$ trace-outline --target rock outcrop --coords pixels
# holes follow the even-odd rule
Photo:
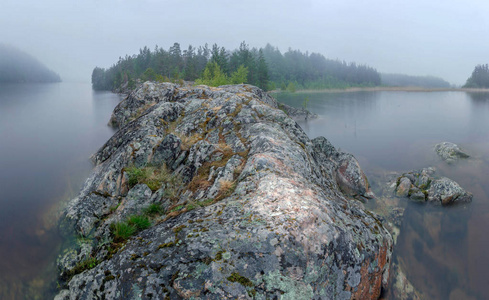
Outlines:
[[[172,84],[146,82],[117,106],[109,123],[121,128],[92,158],[96,166],[81,192],[66,208],[60,227],[66,233],[73,231],[82,238],[59,259],[59,267],[67,283],[57,299],[252,299],[377,299],[387,283],[392,244],[392,238],[376,215],[366,210],[362,203],[350,197],[367,198],[371,195],[366,178],[353,156],[339,152],[324,138],[309,139],[297,123],[280,110],[274,98],[250,85],[180,88]]]
[[[469,158],[470,156],[465,152],[461,150],[459,146],[453,143],[447,142],[441,142],[443,143],[436,144],[435,147],[435,151],[442,159],[448,163],[453,163],[459,160],[460,159]]]
[[[398,178],[396,185],[396,195],[399,197],[409,197],[411,200],[419,202],[429,202],[438,205],[448,205],[462,203],[468,203],[472,201],[472,194],[466,191],[456,182],[448,178],[444,177],[437,178],[433,177],[434,172],[435,172],[433,168],[426,168],[419,171],[416,171],[405,173]]]
[[[278,103],[278,108],[285,112],[288,116],[295,120],[299,121],[300,120],[304,120],[313,119],[319,117],[315,114],[314,114],[303,108],[296,108],[282,103]]]

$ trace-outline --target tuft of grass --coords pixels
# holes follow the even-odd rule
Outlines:
[[[134,166],[128,167],[124,169],[128,176],[128,180],[129,188],[133,187],[137,184],[143,183],[147,185],[153,192],[157,190],[161,187],[163,183],[171,181],[174,176],[170,172],[164,164],[160,167],[148,166],[142,168],[138,168]]]
[[[221,142],[218,144],[218,148],[220,152],[224,154],[224,156],[232,156],[234,153],[232,147],[227,144],[223,142]]]
[[[228,180],[222,179],[219,181],[220,185],[220,192],[223,193],[227,192],[228,191],[233,187],[234,183],[235,182]]]
[[[146,177],[145,170],[134,167],[128,167],[130,168],[126,168],[125,170],[128,175],[129,179],[128,180],[129,187],[131,188],[137,184],[143,181],[144,181],[145,177]]]
[[[180,145],[181,150],[185,151],[189,150],[192,146],[200,140],[202,139],[202,136],[196,133],[190,136],[180,135],[176,135],[180,138],[181,142],[181,147]]]
[[[225,198],[230,196],[234,191],[236,187],[236,183],[233,181],[221,179],[219,182],[220,183],[220,187],[219,192],[216,198],[216,201],[219,201]]]
[[[185,205],[179,205],[177,206],[172,209],[171,208],[171,212],[175,212],[180,210],[185,207],[183,206]]]
[[[77,263],[74,267],[74,268],[69,271],[64,275],[68,282],[69,281],[70,281],[72,277],[85,271],[85,270],[89,270],[95,267],[99,264],[99,262],[96,258],[92,257],[89,257],[82,261]]]
[[[109,208],[110,212],[111,213],[115,212],[120,205],[120,203],[119,203],[116,205],[112,206]]]
[[[196,209],[198,206],[199,208],[199,205],[195,203],[190,203],[186,205],[187,212],[188,211],[190,211]]]
[[[127,220],[127,224],[131,226],[133,226],[138,230],[143,230],[149,228],[151,225],[151,223],[147,216],[141,215],[132,215],[134,216],[130,216]]]
[[[154,203],[150,205],[143,210],[143,213],[148,216],[153,216],[161,214],[164,212],[163,208],[158,204]]]
[[[199,202],[199,205],[203,207],[208,206],[214,203],[214,199],[210,198],[208,199],[206,199]]]
[[[111,225],[112,232],[114,235],[114,241],[124,241],[126,240],[135,233],[136,233],[137,229],[134,225],[131,225],[126,222],[116,222]]]

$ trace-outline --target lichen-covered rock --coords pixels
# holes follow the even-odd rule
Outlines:
[[[457,161],[460,159],[466,158],[470,157],[467,153],[461,150],[458,145],[448,142],[441,142],[443,143],[436,144],[435,147],[435,151],[442,159],[448,163],[452,163]]]
[[[362,204],[348,196],[368,196],[369,190],[365,176],[353,156],[336,151],[326,139],[318,138],[311,141],[296,123],[277,107],[276,101],[258,88],[247,85],[181,88],[171,84],[146,83],[135,91],[115,109],[111,122],[120,126],[119,131],[92,157],[97,166],[80,193],[66,208],[61,227],[74,229],[77,234],[93,241],[91,257],[95,262],[70,279],[58,299],[192,299],[377,299],[387,283],[392,245],[392,238],[376,215],[366,210]],[[124,243],[115,240],[114,222],[122,222],[127,214],[145,214],[147,210],[142,206],[157,204],[166,212],[150,216],[154,226],[137,232]]]
[[[443,176],[442,178],[437,179],[432,182],[428,191],[428,201],[433,202],[437,204],[446,205],[457,203],[468,203],[472,201],[472,194],[468,192],[461,188],[459,184],[452,180]]]
[[[399,183],[396,190],[396,195],[399,197],[407,197],[411,188],[412,184],[410,179],[406,177],[401,177],[399,181]]]
[[[432,168],[426,168],[419,171],[416,171],[405,173],[398,178],[395,190],[396,196],[401,197],[408,197],[412,200],[418,202],[423,202],[428,201],[431,203],[441,205],[447,205],[459,203],[467,203],[472,201],[472,194],[466,191],[456,182],[446,177],[436,178],[434,176],[435,170]]]
[[[339,189],[347,196],[361,199],[368,198],[372,198],[374,195],[370,189],[368,181],[358,162],[354,156],[348,153],[337,151],[333,145],[323,137],[319,137],[312,140],[317,153],[319,154],[318,160],[321,166],[325,167],[327,166],[326,174],[333,174]]]

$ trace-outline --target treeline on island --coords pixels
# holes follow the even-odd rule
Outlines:
[[[471,75],[467,80],[465,85],[462,87],[467,88],[489,88],[489,65],[487,64],[480,64],[475,67],[474,70]]]
[[[325,58],[322,54],[304,52],[290,49],[283,54],[275,47],[268,44],[263,48],[251,48],[243,41],[237,50],[229,50],[214,44],[211,48],[207,44],[196,48],[191,45],[183,51],[177,42],[167,50],[156,46],[152,52],[147,46],[140,50],[138,55],[120,57],[118,62],[107,69],[96,67],[92,73],[92,85],[94,90],[104,90],[121,91],[125,89],[134,87],[136,80],[174,81],[194,81],[198,84],[203,84],[214,86],[227,84],[246,83],[252,84],[266,90],[279,89],[293,91],[301,89],[342,88],[364,86],[377,86],[381,84],[380,74],[373,68],[363,65]]]
[[[61,81],[60,76],[54,72],[50,70],[36,59],[30,55],[14,47],[8,45],[0,44],[0,82],[11,83],[36,83],[59,82]]]
[[[431,76],[414,76],[402,74],[392,74],[382,73],[381,76],[382,85],[386,86],[401,87],[412,87],[435,88],[450,88],[450,83],[440,78]]]

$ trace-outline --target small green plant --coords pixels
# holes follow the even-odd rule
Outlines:
[[[214,199],[210,198],[208,199],[206,199],[199,202],[199,205],[203,207],[211,205],[214,201]]]
[[[118,205],[114,205],[109,208],[110,209],[110,213],[111,213],[115,212],[120,205],[120,203],[116,204]]]
[[[302,105],[304,110],[307,110],[307,108],[310,98],[309,100],[309,96],[308,96],[304,98]]]
[[[179,205],[175,207],[170,211],[173,212],[178,211],[182,209],[184,206],[185,205]]]
[[[125,241],[137,231],[137,228],[133,225],[131,225],[125,222],[116,222],[111,225],[113,234],[114,234],[114,241]]]
[[[134,167],[128,167],[130,168],[126,168],[125,170],[128,176],[128,183],[130,187],[132,187],[144,180],[146,176],[145,173],[144,169],[142,169]]]
[[[193,210],[199,206],[198,204],[194,203],[190,203],[186,205],[187,211],[189,211]]]
[[[153,216],[161,214],[164,212],[163,208],[158,204],[154,203],[150,205],[143,210],[144,214],[148,216]]]
[[[68,278],[68,282],[74,275],[84,272],[85,270],[89,270],[93,268],[99,264],[99,262],[96,258],[92,257],[89,257],[84,260],[79,262],[75,265],[73,269],[72,269],[64,275]]]
[[[147,216],[139,215],[132,215],[134,216],[130,216],[127,220],[127,224],[130,226],[134,226],[137,230],[143,230],[148,228],[151,226],[151,222],[149,220]]]

